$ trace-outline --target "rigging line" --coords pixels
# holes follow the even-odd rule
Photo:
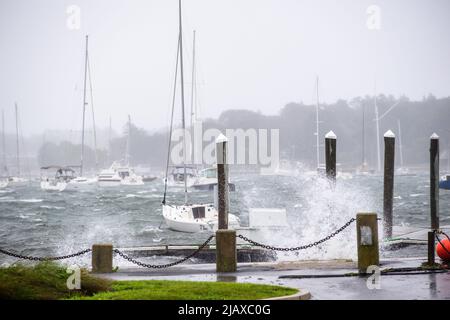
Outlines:
[[[83,176],[84,152],[84,148],[85,130],[85,121],[86,103],[87,105],[86,96],[86,92],[87,74],[88,60],[87,62],[88,52],[88,35],[86,35],[85,53],[84,74],[83,95],[83,106],[82,113],[83,117],[82,122],[81,153],[80,166],[80,176]]]
[[[187,202],[187,184],[186,157],[187,150],[186,145],[186,135],[185,114],[185,110],[184,87],[184,83],[183,52],[183,48],[182,33],[183,35],[182,23],[181,0],[179,0],[179,32],[180,56],[179,54],[180,60],[180,72],[181,92],[181,96],[182,118],[183,140],[183,165],[184,179],[184,183],[185,205]]]
[[[191,92],[191,130],[193,130],[193,126],[196,115],[196,113],[194,113],[194,103],[195,83],[196,78],[195,71],[195,62],[196,64],[195,57],[195,46],[196,36],[196,32],[194,29],[193,34],[193,46],[192,65]]]
[[[28,154],[23,133],[23,128],[21,119],[19,114],[17,112],[17,121],[18,143],[20,143],[21,149],[22,150],[23,150],[22,154],[25,156],[22,156],[24,160],[25,164],[25,171],[28,178],[31,182],[31,172],[29,160],[27,154]]]
[[[178,72],[178,67],[180,48],[180,35],[178,38],[177,51],[176,60],[175,77],[174,75],[173,94],[172,99],[171,116],[170,125],[168,137],[168,148],[166,166],[164,184],[164,194],[162,203],[164,204],[166,203],[167,185],[168,173],[170,158],[171,141],[172,137],[173,121],[175,105],[176,93],[177,84]]]
[[[3,162],[2,166],[3,166],[1,174],[3,175],[5,172],[7,176],[9,176],[7,163],[6,152],[6,146],[5,127],[5,114],[3,108],[2,111],[2,154]]]
[[[392,105],[389,109],[380,116],[379,115],[378,120],[380,120],[384,118],[390,111],[398,105],[401,101],[398,101]]]
[[[93,130],[94,148],[95,162],[95,166],[96,172],[98,169],[98,164],[97,143],[96,127],[95,118],[94,108],[93,95],[93,91],[91,73],[91,68],[89,56],[88,54],[87,59],[88,70],[89,84],[90,92],[91,108],[92,114]]]

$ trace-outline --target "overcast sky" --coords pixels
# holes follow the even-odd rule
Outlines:
[[[450,95],[450,0],[391,0],[385,1],[343,0],[183,0],[186,88],[187,102],[189,98],[193,29],[197,34],[198,84],[200,117],[216,117],[225,109],[244,108],[275,115],[287,102],[313,103],[316,76],[320,76],[320,98],[327,102],[373,93],[375,80],[377,91],[398,96],[404,94],[413,99],[420,99],[429,92],[441,97]],[[8,131],[13,131],[13,104],[18,102],[22,126],[26,134],[42,132],[45,128],[79,130],[81,122],[84,40],[86,33],[90,38],[90,51],[97,126],[107,127],[111,115],[114,128],[121,129],[129,113],[137,125],[151,130],[167,126],[176,53],[178,26],[177,0],[71,0],[0,0],[0,108],[5,109]],[[381,10],[381,30],[369,30],[367,8],[376,4]],[[67,22],[73,15],[66,13],[70,4],[81,8],[81,24],[79,29],[68,29]]]

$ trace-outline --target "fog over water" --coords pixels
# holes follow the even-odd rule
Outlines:
[[[450,43],[444,40],[450,38],[450,3],[445,0],[427,1],[423,0],[367,1],[302,1],[286,0],[281,3],[273,0],[250,1],[184,0],[183,5],[185,72],[190,75],[192,51],[192,31],[196,29],[197,78],[201,117],[216,117],[227,109],[246,109],[274,115],[289,102],[315,103],[315,77],[320,76],[320,101],[328,103],[373,93],[378,92],[397,97],[404,95],[415,101],[431,93],[439,98],[449,96],[450,68]],[[111,116],[114,129],[119,132],[130,113],[137,126],[150,130],[167,126],[177,43],[177,1],[150,0],[113,1],[53,1],[1,0],[0,5],[0,85],[2,89],[0,104],[7,116],[7,130],[12,132],[13,104],[17,100],[21,113],[21,123],[25,134],[40,133],[46,129],[80,130],[82,95],[84,40],[86,33],[90,36],[90,51],[97,125],[106,129]],[[367,29],[369,5],[378,5],[381,16],[379,31]],[[66,22],[71,16],[66,11],[73,4],[80,8],[80,29],[70,30]],[[185,81],[189,88],[190,76]]]
[[[288,214],[289,230],[283,233],[265,235],[271,245],[296,246],[316,241],[340,227],[359,212],[382,212],[383,133],[391,129],[396,135],[395,166],[406,171],[396,172],[394,192],[394,227],[428,228],[429,224],[429,143],[433,131],[440,136],[440,174],[450,173],[450,2],[446,0],[342,0],[282,0],[183,0],[183,42],[186,127],[200,119],[204,130],[240,130],[250,134],[265,129],[279,132],[279,140],[270,142],[271,147],[276,144],[280,163],[272,175],[260,175],[256,165],[231,166],[230,174],[237,191],[231,193],[231,210],[246,226],[250,208],[284,208]],[[0,141],[0,180],[14,175],[29,178],[23,185],[10,185],[0,189],[0,247],[31,255],[61,255],[89,247],[94,243],[110,242],[119,247],[171,244],[202,243],[210,233],[187,234],[170,230],[164,222],[161,203],[164,190],[163,177],[166,164],[178,35],[178,0],[90,0],[58,1],[0,0],[0,109],[4,116],[5,145]],[[147,178],[144,185],[103,189],[96,184],[84,191],[45,192],[40,184],[40,167],[78,165],[82,162],[85,176],[96,180],[100,171],[125,158],[128,165]],[[355,226],[351,226],[327,244],[300,254],[277,255],[280,260],[330,258],[355,258]],[[324,135],[331,130],[337,137],[337,184],[335,188],[316,170],[324,164]],[[441,224],[449,225],[450,193],[444,190],[440,194]],[[83,87],[85,71],[89,71],[84,138],[85,146],[81,147],[82,133]],[[213,201],[213,192],[189,190],[189,202],[208,203]],[[168,202],[179,204],[184,202],[184,190],[168,187]],[[174,129],[181,126],[180,90],[177,86],[174,108]],[[262,146],[252,149],[250,137],[244,137],[245,161]],[[425,254],[424,246],[400,252],[409,256]],[[89,64],[85,66],[85,47],[87,34],[89,38]],[[200,141],[202,148],[209,142],[214,147],[215,136],[208,141]],[[15,261],[0,254],[0,263]],[[87,265],[90,259],[83,257],[80,261]],[[195,30],[195,69],[193,36]],[[157,261],[173,261],[166,257]]]

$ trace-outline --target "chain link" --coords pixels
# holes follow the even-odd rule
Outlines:
[[[130,257],[119,250],[118,249],[114,249],[113,251],[126,260],[130,262],[139,266],[147,268],[160,269],[171,267],[182,263],[195,256],[196,255],[209,244],[214,237],[214,235],[211,235],[207,240],[192,253],[180,260],[171,263],[158,265],[146,264],[142,262],[136,260]]]
[[[15,253],[0,249],[0,253],[13,257],[21,259],[29,260],[34,261],[54,261],[66,259],[75,257],[83,255],[92,251],[91,249],[87,249],[79,252],[67,255],[54,257],[40,257],[28,256]]]
[[[236,236],[247,242],[255,246],[261,247],[269,250],[278,251],[297,251],[307,249],[318,245],[329,240],[341,232],[354,222],[356,220],[355,218],[351,218],[348,222],[334,232],[322,239],[312,243],[306,245],[295,247],[288,248],[284,247],[282,248],[263,244],[259,243],[248,238],[242,235],[238,235]]]

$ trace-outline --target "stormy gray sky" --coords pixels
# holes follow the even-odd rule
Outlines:
[[[431,92],[438,97],[450,95],[450,2],[446,0],[400,0],[378,1],[352,0],[308,0],[184,0],[183,5],[187,100],[189,95],[192,49],[192,30],[197,32],[198,85],[200,117],[215,117],[225,109],[244,108],[274,115],[287,103],[294,101],[313,102],[316,75],[320,77],[320,99],[327,102],[373,93],[375,80],[378,92],[399,96],[404,94],[415,100]],[[121,129],[129,113],[137,125],[151,130],[167,126],[175,61],[178,27],[177,0],[74,0],[68,1],[46,0],[0,0],[0,108],[6,109],[7,131],[13,131],[13,104],[18,101],[21,115],[21,124],[25,134],[42,132],[45,128],[79,130],[81,122],[84,41],[85,33],[90,35],[90,55],[97,126],[107,127],[110,115],[115,129]],[[367,7],[377,5],[381,10],[381,29],[376,31],[367,29]],[[73,30],[67,27],[69,5],[77,5],[81,10],[81,28]]]

